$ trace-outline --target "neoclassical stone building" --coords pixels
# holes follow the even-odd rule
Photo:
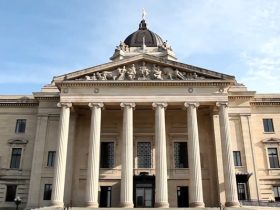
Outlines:
[[[162,38],[148,29],[144,18],[139,25],[139,29],[127,37],[115,50],[110,62],[96,66],[55,77],[51,83],[43,87],[41,91],[29,96],[0,96],[0,207],[12,207],[15,196],[21,196],[24,207],[61,206],[66,205],[96,207],[210,207],[219,206],[220,202],[228,206],[238,206],[242,200],[259,200],[264,201],[280,199],[280,168],[279,164],[280,138],[280,94],[258,94],[254,91],[249,91],[232,76],[178,62],[172,49]]]

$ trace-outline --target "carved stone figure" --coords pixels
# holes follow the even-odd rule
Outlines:
[[[178,78],[182,80],[186,80],[186,77],[177,69],[175,69],[174,74],[175,78]]]
[[[93,73],[92,80],[97,80],[97,78],[95,73]]]
[[[143,61],[142,66],[139,67],[138,78],[138,80],[146,80],[150,79],[150,73],[151,71],[146,67],[146,63],[144,62]]]
[[[172,68],[168,67],[167,67],[163,69],[164,74],[166,75],[167,79],[174,80],[180,79],[182,80],[186,80],[186,78],[183,74],[182,72],[181,72],[177,69],[173,70]]]
[[[119,75],[117,79],[118,80],[124,80],[125,78],[126,71],[127,71],[125,66],[123,66],[122,70],[119,66],[118,70],[117,68]]]
[[[168,42],[167,41],[167,40],[164,42],[163,43],[160,47],[165,50],[171,50],[172,52],[172,49]]]
[[[128,79],[130,80],[134,80],[134,79],[136,75],[136,69],[134,64],[132,64],[132,67],[127,70],[126,74]]]
[[[159,80],[163,80],[162,76],[162,72],[159,67],[154,64],[153,67],[152,71],[153,77],[154,79]]]
[[[116,47],[116,51],[120,51],[120,50],[124,51],[128,51],[129,47],[128,45],[121,41],[119,45],[117,46]]]
[[[96,75],[99,81],[100,80],[107,80],[106,76],[105,76],[104,72],[99,73],[101,72],[97,72]]]
[[[87,75],[86,77],[85,75],[85,80],[92,80],[92,78],[91,77]]]
[[[112,71],[104,71],[96,72],[91,75],[87,75],[82,78],[78,78],[75,80],[88,80],[86,81],[97,80],[192,80],[205,79],[205,77],[201,76],[195,72],[183,72],[177,69],[174,70],[173,68],[169,67],[164,67],[163,69],[159,69],[161,68],[155,64],[149,64],[147,65],[145,61],[143,61],[141,66],[137,67],[136,69],[136,64],[132,64],[127,70],[126,66],[120,67]]]

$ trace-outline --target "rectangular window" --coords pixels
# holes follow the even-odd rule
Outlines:
[[[178,186],[177,189],[177,206],[180,207],[189,207],[189,191],[187,186]]]
[[[175,164],[175,168],[188,168],[188,158],[187,143],[185,142],[175,142],[174,145],[174,154]]]
[[[274,132],[273,120],[271,119],[263,119],[264,132]]]
[[[47,166],[49,167],[53,167],[54,165],[55,160],[55,156],[56,152],[54,151],[49,151],[48,154]]]
[[[6,197],[5,201],[9,202],[13,202],[16,196],[16,193],[17,185],[7,185],[6,196]]]
[[[17,119],[16,124],[15,133],[25,133],[26,123],[26,119]]]
[[[45,184],[44,189],[44,191],[43,200],[51,200],[52,188],[52,184]]]
[[[22,149],[20,148],[12,148],[11,160],[10,164],[10,168],[12,169],[16,169],[20,168],[20,164],[21,158]]]
[[[277,148],[268,148],[268,155],[270,168],[279,168],[279,161]]]
[[[101,186],[100,189],[101,187],[100,196],[100,200],[99,207],[111,207],[111,203],[112,191],[112,187],[110,186]]]
[[[114,142],[101,142],[101,146],[100,163],[100,167],[103,168],[113,168],[114,166]]]
[[[273,186],[273,189],[275,201],[280,201],[280,186]]]
[[[138,168],[151,168],[151,150],[151,143],[149,142],[138,142],[137,145],[137,150],[138,164]]]
[[[233,151],[234,163],[235,166],[242,166],[241,159],[241,155],[240,151]]]
[[[239,200],[247,200],[247,190],[246,183],[237,183],[238,197]]]

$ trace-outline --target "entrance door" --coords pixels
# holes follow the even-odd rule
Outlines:
[[[136,207],[153,207],[153,191],[152,184],[136,184]]]
[[[99,207],[111,207],[111,193],[112,187],[108,186],[101,186],[100,199]]]
[[[149,208],[154,207],[154,186],[155,178],[154,176],[150,176],[146,174],[145,175],[141,174],[143,175],[135,176],[134,177],[134,206],[137,208]]]
[[[179,186],[181,187],[177,187],[177,201],[178,207],[189,207],[188,189],[188,187],[184,186]]]

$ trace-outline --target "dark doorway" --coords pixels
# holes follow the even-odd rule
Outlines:
[[[111,207],[111,199],[112,187],[110,186],[101,186],[100,199],[99,207]]]
[[[177,189],[177,203],[178,207],[189,207],[189,202],[188,191],[188,187],[186,186],[178,186]]]
[[[155,176],[151,176],[146,173],[140,173],[140,175],[136,176],[134,176],[134,207],[139,208],[141,207],[150,208],[154,207],[154,203],[155,185]]]

